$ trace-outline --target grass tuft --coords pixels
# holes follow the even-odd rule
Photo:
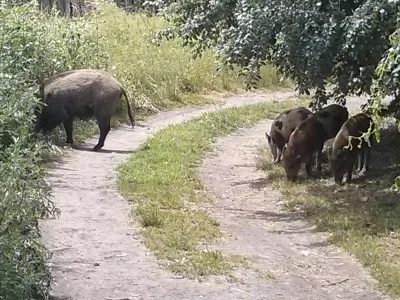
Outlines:
[[[273,273],[269,272],[263,272],[261,276],[262,276],[262,278],[269,281],[272,280],[276,280],[276,277]]]
[[[122,194],[136,205],[135,213],[142,223],[145,245],[160,258],[168,261],[168,269],[192,277],[214,274],[227,274],[235,265],[242,264],[242,260],[215,252],[204,252],[198,249],[198,245],[210,243],[220,236],[219,224],[209,216],[206,211],[194,208],[196,203],[206,200],[202,194],[197,192],[202,189],[202,185],[196,177],[196,166],[201,158],[212,148],[212,143],[217,137],[229,134],[241,127],[248,127],[263,119],[272,118],[282,110],[300,104],[296,98],[278,103],[265,103],[236,108],[232,108],[212,113],[207,113],[200,117],[181,124],[170,126],[160,131],[143,145],[140,150],[125,163],[119,167],[119,176],[118,185]]]

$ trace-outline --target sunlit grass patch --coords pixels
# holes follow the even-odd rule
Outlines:
[[[221,235],[218,222],[210,217],[206,211],[194,208],[194,203],[206,200],[201,192],[202,186],[196,175],[196,167],[199,161],[206,153],[212,149],[212,144],[217,137],[229,134],[242,127],[250,127],[260,120],[274,117],[283,110],[300,104],[298,98],[278,103],[265,103],[223,110],[207,114],[182,124],[170,126],[160,131],[143,145],[141,149],[119,168],[120,175],[118,182],[120,192],[136,206],[135,212],[143,228],[144,241],[147,247],[156,254],[158,258],[167,260],[169,269],[192,277],[211,274],[225,274],[242,261],[229,256],[214,252],[206,253],[198,249],[198,245],[210,243]]]

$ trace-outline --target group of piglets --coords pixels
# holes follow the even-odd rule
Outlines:
[[[349,137],[360,137],[370,129],[374,129],[373,121],[370,117],[363,113],[357,114],[349,118],[348,109],[337,104],[331,104],[314,113],[304,107],[300,107],[286,110],[279,114],[274,121],[271,127],[270,134],[265,133],[273,158],[273,164],[280,163],[282,156],[283,166],[288,180],[295,181],[302,163],[304,161],[307,176],[312,177],[312,165],[314,154],[316,155],[316,167],[318,175],[321,175],[322,154],[324,143],[328,140],[334,138],[332,147],[327,148],[327,152],[330,169],[336,183],[340,185],[346,172],[346,183],[351,183],[353,167],[357,157],[358,159],[358,169],[359,175],[364,175],[368,169],[370,157],[370,146],[364,138],[360,139],[354,138],[350,139],[351,147],[345,147],[349,145]]]

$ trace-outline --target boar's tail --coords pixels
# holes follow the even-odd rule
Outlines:
[[[132,116],[131,106],[130,105],[129,100],[127,96],[126,92],[124,88],[122,88],[122,93],[124,96],[126,100],[128,111],[128,115],[132,126],[134,129],[135,123],[134,116]]]

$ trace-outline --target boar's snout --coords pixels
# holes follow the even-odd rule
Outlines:
[[[346,165],[341,161],[336,158],[337,159],[331,159],[330,162],[330,166],[333,177],[336,184],[341,185],[343,184],[343,177],[346,171]]]
[[[339,185],[343,185],[343,179],[342,181],[343,177],[344,176],[335,176],[334,180],[335,178],[335,183]]]

